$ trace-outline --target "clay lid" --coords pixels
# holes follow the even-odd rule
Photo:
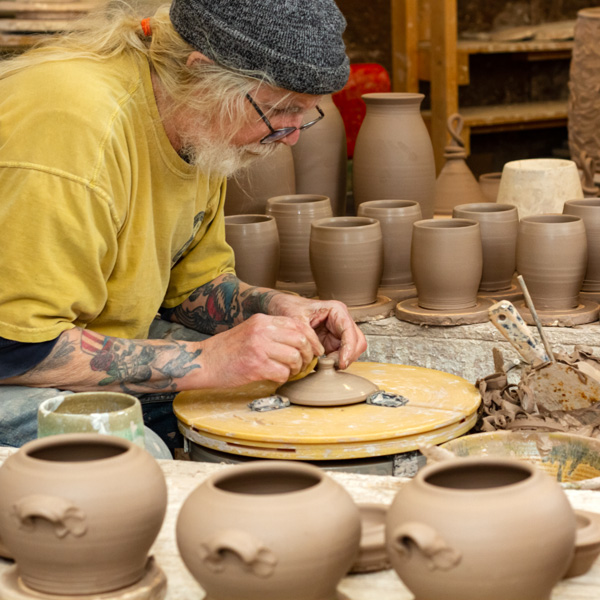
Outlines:
[[[278,389],[277,393],[288,398],[291,403],[310,406],[338,406],[358,403],[363,401],[371,394],[379,389],[376,385],[364,377],[341,371],[335,370],[335,361],[331,358],[324,357],[319,358],[317,371],[300,380],[286,383]]]

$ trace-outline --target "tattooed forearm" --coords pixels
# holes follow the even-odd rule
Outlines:
[[[278,292],[270,290],[271,291],[265,291],[259,288],[252,287],[241,293],[241,300],[242,312],[245,318],[247,318],[253,314],[260,313],[268,314],[269,305],[272,299]]]

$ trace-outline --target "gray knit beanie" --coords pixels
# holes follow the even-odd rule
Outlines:
[[[334,92],[344,87],[349,75],[349,62],[342,37],[346,22],[333,0],[174,0],[170,9],[170,18],[176,31],[194,48],[222,66],[236,70],[260,71],[269,75],[279,87],[296,92],[320,95]]]

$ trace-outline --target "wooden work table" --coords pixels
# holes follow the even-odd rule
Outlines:
[[[196,462],[176,461],[159,461],[167,480],[169,499],[167,513],[162,529],[151,551],[168,579],[167,600],[202,600],[205,594],[185,567],[178,553],[175,538],[175,524],[180,507],[189,494],[194,489],[209,475],[220,469],[233,467]],[[346,576],[338,588],[351,600],[412,600],[413,596],[400,581],[393,569],[371,574]],[[331,473],[332,477],[346,488],[357,502],[373,502],[389,504],[400,487],[410,480],[402,478],[344,473]],[[560,582],[555,588],[550,600],[592,600],[600,597],[600,560],[586,575]],[[567,494],[573,507],[594,512],[600,512],[600,492],[567,490]],[[0,462],[4,460],[13,450],[0,447]],[[0,559],[0,571],[9,567],[13,563]]]

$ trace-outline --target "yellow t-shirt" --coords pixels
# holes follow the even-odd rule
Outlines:
[[[171,308],[181,303],[197,287],[226,272],[234,272],[232,249],[225,243],[223,206],[226,181],[222,178],[208,178],[186,163],[173,149],[162,126],[155,102],[147,60],[139,55],[126,55],[104,61],[77,59],[40,64],[0,81],[0,337],[23,342],[49,341],[74,326],[87,327],[105,335],[143,339],[160,306]]]

